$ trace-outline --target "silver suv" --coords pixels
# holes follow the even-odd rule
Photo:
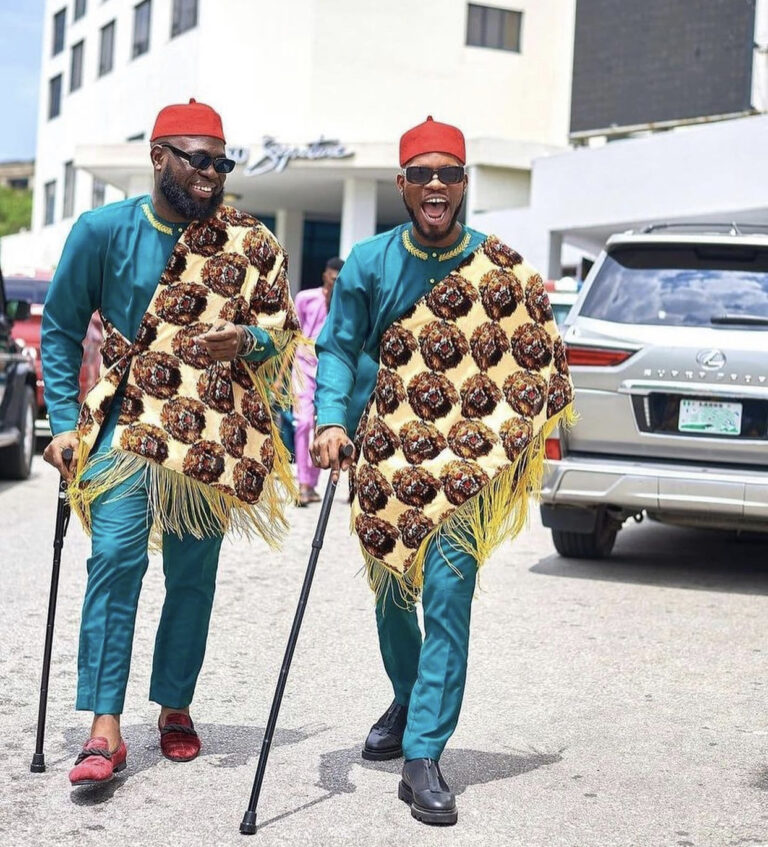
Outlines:
[[[542,492],[541,517],[561,555],[578,558],[601,558],[610,555],[618,531],[627,517],[644,515],[666,523],[741,531],[768,531],[768,231],[746,225],[657,225],[640,232],[612,236],[595,264],[569,316],[564,338],[576,391],[575,405],[581,419],[574,429],[547,443],[551,463]]]

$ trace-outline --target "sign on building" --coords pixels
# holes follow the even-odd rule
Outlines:
[[[272,137],[266,136],[263,140],[262,150],[257,153],[254,161],[245,168],[244,172],[245,176],[255,176],[267,173],[283,171],[290,161],[301,159],[305,160],[336,159],[348,158],[354,155],[352,151],[348,150],[340,141],[321,138],[304,145],[292,145],[282,144]]]

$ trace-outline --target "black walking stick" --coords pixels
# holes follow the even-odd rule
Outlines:
[[[37,728],[36,746],[30,769],[34,773],[46,772],[45,760],[43,751],[46,719],[48,686],[51,660],[54,626],[62,548],[70,517],[70,508],[67,498],[67,481],[61,476],[59,482],[55,531],[53,545],[54,550],[43,662]],[[65,447],[62,451],[62,459],[68,467],[73,455],[73,450]]]
[[[337,484],[332,474],[325,492],[317,525],[312,543],[312,549],[279,676],[264,736],[248,807],[240,826],[240,833],[250,835],[256,833],[257,806],[272,740],[293,654],[297,641],[316,566],[321,548]],[[353,445],[349,442],[339,451],[342,458],[350,458],[354,451]]]

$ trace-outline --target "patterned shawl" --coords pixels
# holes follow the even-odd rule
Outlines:
[[[431,540],[445,538],[476,557],[480,566],[500,542],[518,533],[526,521],[529,495],[540,488],[546,438],[560,422],[573,423],[572,387],[565,355],[542,279],[520,256],[492,236],[382,334],[376,388],[357,432],[358,459],[352,483],[352,520],[365,556],[372,587],[379,592],[395,577],[405,597],[417,598],[422,584],[425,551]]]
[[[69,490],[71,504],[88,532],[90,525],[90,506],[95,498],[142,471],[140,481],[147,485],[154,521],[152,544],[157,545],[159,532],[190,533],[198,537],[234,530],[248,534],[252,529],[274,544],[288,527],[282,512],[287,495],[297,497],[287,455],[270,415],[268,392],[285,358],[292,358],[298,344],[303,344],[289,290],[286,255],[269,231],[254,218],[223,205],[214,218],[190,224],[174,249],[132,343],[102,316],[105,330],[101,376],[82,404],[77,430],[80,440],[76,473]],[[264,363],[214,362],[193,338],[210,329],[216,318],[267,329],[279,353]],[[88,459],[117,390],[126,375],[121,410],[110,452]]]

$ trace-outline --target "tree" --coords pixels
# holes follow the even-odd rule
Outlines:
[[[15,189],[0,185],[0,236],[11,234],[31,227],[32,205],[32,191],[25,189]]]

